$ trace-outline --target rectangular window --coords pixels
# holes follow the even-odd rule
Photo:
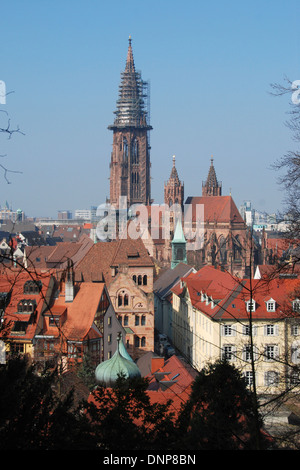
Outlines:
[[[266,335],[271,336],[273,336],[275,333],[274,325],[270,324],[268,325],[266,325]]]
[[[278,347],[275,345],[267,345],[265,348],[265,359],[267,360],[271,360],[275,359],[278,355]]]
[[[223,347],[222,354],[222,359],[225,360],[231,361],[235,359],[234,351],[234,347],[231,345],[226,345]]]
[[[246,345],[244,348],[244,360],[249,361],[251,360],[252,356],[251,350],[251,346],[250,345]]]
[[[299,334],[299,325],[292,325],[291,328],[291,334],[294,336],[298,336]]]
[[[233,326],[231,325],[223,325],[223,335],[226,336],[235,336],[235,330]]]
[[[244,375],[246,382],[247,385],[250,386],[253,384],[253,375],[252,371],[246,371]]]
[[[293,310],[296,312],[300,312],[300,302],[297,298],[297,300],[293,301]]]
[[[25,347],[24,343],[11,343],[10,348],[11,353],[21,353],[21,354],[25,352]]]
[[[53,317],[49,317],[49,326],[52,327],[58,326],[58,319],[57,319]]]
[[[267,311],[270,312],[275,311],[275,302],[267,302]]]

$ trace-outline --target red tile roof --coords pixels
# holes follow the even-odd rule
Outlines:
[[[5,310],[4,319],[5,323],[19,321],[24,323],[28,322],[28,324],[25,332],[21,334],[15,333],[11,330],[9,338],[14,339],[19,339],[23,341],[33,340],[33,338],[40,328],[40,321],[41,313],[47,304],[46,300],[47,296],[47,292],[52,278],[52,273],[30,272],[30,273],[22,269],[2,269],[0,275],[0,292],[11,292],[11,299]],[[22,300],[36,300],[36,308],[35,312],[31,314],[27,313],[18,313],[18,303]],[[25,282],[33,280],[41,281],[41,290],[39,294],[29,293],[25,293],[23,292]]]
[[[253,319],[277,319],[287,315],[291,315],[291,301],[296,296],[295,291],[299,296],[300,281],[297,279],[285,279],[287,278],[271,279],[266,281],[257,279],[251,281],[251,287],[249,279],[243,279],[234,278],[231,274],[219,270],[209,266],[205,266],[195,274],[191,274],[182,280],[184,284],[175,286],[172,290],[176,295],[182,295],[186,288],[189,295],[193,306],[208,316],[215,319],[245,319],[250,316],[246,309],[246,301],[250,301],[250,286],[253,294],[252,297],[256,303],[256,307],[252,314]],[[274,311],[267,312],[266,302],[272,298],[276,303],[276,307]],[[205,300],[201,299],[201,292],[219,303],[213,304]]]
[[[65,302],[65,298],[64,295],[60,295],[55,301],[53,306],[50,311],[53,315],[60,314],[65,310],[67,311],[67,318],[61,329],[64,337],[71,341],[82,341],[88,336],[92,338],[100,337],[101,333],[95,328],[93,324],[103,291],[105,287],[104,283],[95,283],[85,282],[80,284],[79,288],[72,302]]]
[[[194,222],[196,214],[195,209],[196,204],[203,205],[204,209],[204,221],[207,222],[228,222],[239,223],[244,224],[244,221],[239,212],[231,196],[209,196],[205,197],[191,197],[187,198],[185,205],[190,205],[187,214],[190,214],[190,210],[192,210],[192,219]]]
[[[112,280],[111,267],[121,265],[147,267],[154,267],[154,264],[141,239],[133,240],[131,238],[108,242],[101,242],[94,244],[87,254],[85,256],[78,264],[75,269],[77,279],[81,278],[85,281],[102,280],[102,276],[104,276],[105,282],[109,284]]]

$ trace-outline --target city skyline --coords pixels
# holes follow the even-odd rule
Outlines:
[[[109,164],[113,138],[108,128],[113,119],[121,73],[125,66],[129,35],[131,36],[136,69],[141,71],[144,80],[150,80],[151,137],[152,195],[155,203],[164,203],[164,182],[169,178],[174,154],[179,177],[185,184],[185,196],[199,196],[213,156],[217,177],[222,182],[223,195],[231,193],[238,208],[246,200],[250,200],[255,209],[272,213],[279,209],[284,196],[277,183],[277,175],[270,166],[295,145],[288,129],[284,126],[291,101],[290,97],[275,98],[270,95],[270,83],[283,82],[285,75],[292,81],[299,79],[300,38],[297,23],[299,5],[294,1],[283,2],[216,3],[212,6],[197,1],[152,3],[141,8],[136,0],[126,4],[118,1],[111,5],[101,2],[66,1],[50,3],[31,0],[25,4],[19,1],[11,2],[5,9],[5,19],[0,35],[3,47],[0,79],[5,82],[8,94],[5,102],[0,108],[9,114],[12,129],[19,126],[24,134],[14,134],[10,140],[1,134],[1,164],[9,169],[22,172],[7,174],[11,184],[7,185],[3,175],[0,196],[1,208],[8,202],[16,211],[19,207],[30,217],[56,217],[59,210],[85,209],[104,203],[109,194]],[[6,118],[2,112],[1,128]]]

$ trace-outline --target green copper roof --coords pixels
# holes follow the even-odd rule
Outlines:
[[[118,376],[123,375],[127,378],[142,377],[139,369],[127,352],[125,348],[122,340],[118,337],[118,346],[116,351],[110,359],[103,362],[98,365],[95,371],[95,375],[97,382],[108,387],[112,386],[116,383]],[[127,354],[125,358],[123,354]]]
[[[181,222],[178,219],[174,235],[172,242],[173,243],[186,243],[186,242],[183,231]]]

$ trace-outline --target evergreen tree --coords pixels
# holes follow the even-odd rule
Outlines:
[[[78,411],[71,410],[73,402],[72,391],[61,400],[56,392],[57,378],[56,372],[47,372],[37,374],[29,359],[25,357],[11,359],[0,368],[0,387],[1,391],[0,410],[0,450],[12,449],[17,450],[35,450],[80,449],[89,448],[89,425],[84,416]]]
[[[238,370],[226,361],[221,361],[210,365],[200,371],[199,375],[194,381],[190,398],[183,408],[178,420],[178,426],[182,437],[181,448],[197,450],[239,450],[262,449],[266,444],[261,431],[262,424],[260,420],[259,436],[256,432],[256,413],[252,393],[247,389],[245,381]]]

